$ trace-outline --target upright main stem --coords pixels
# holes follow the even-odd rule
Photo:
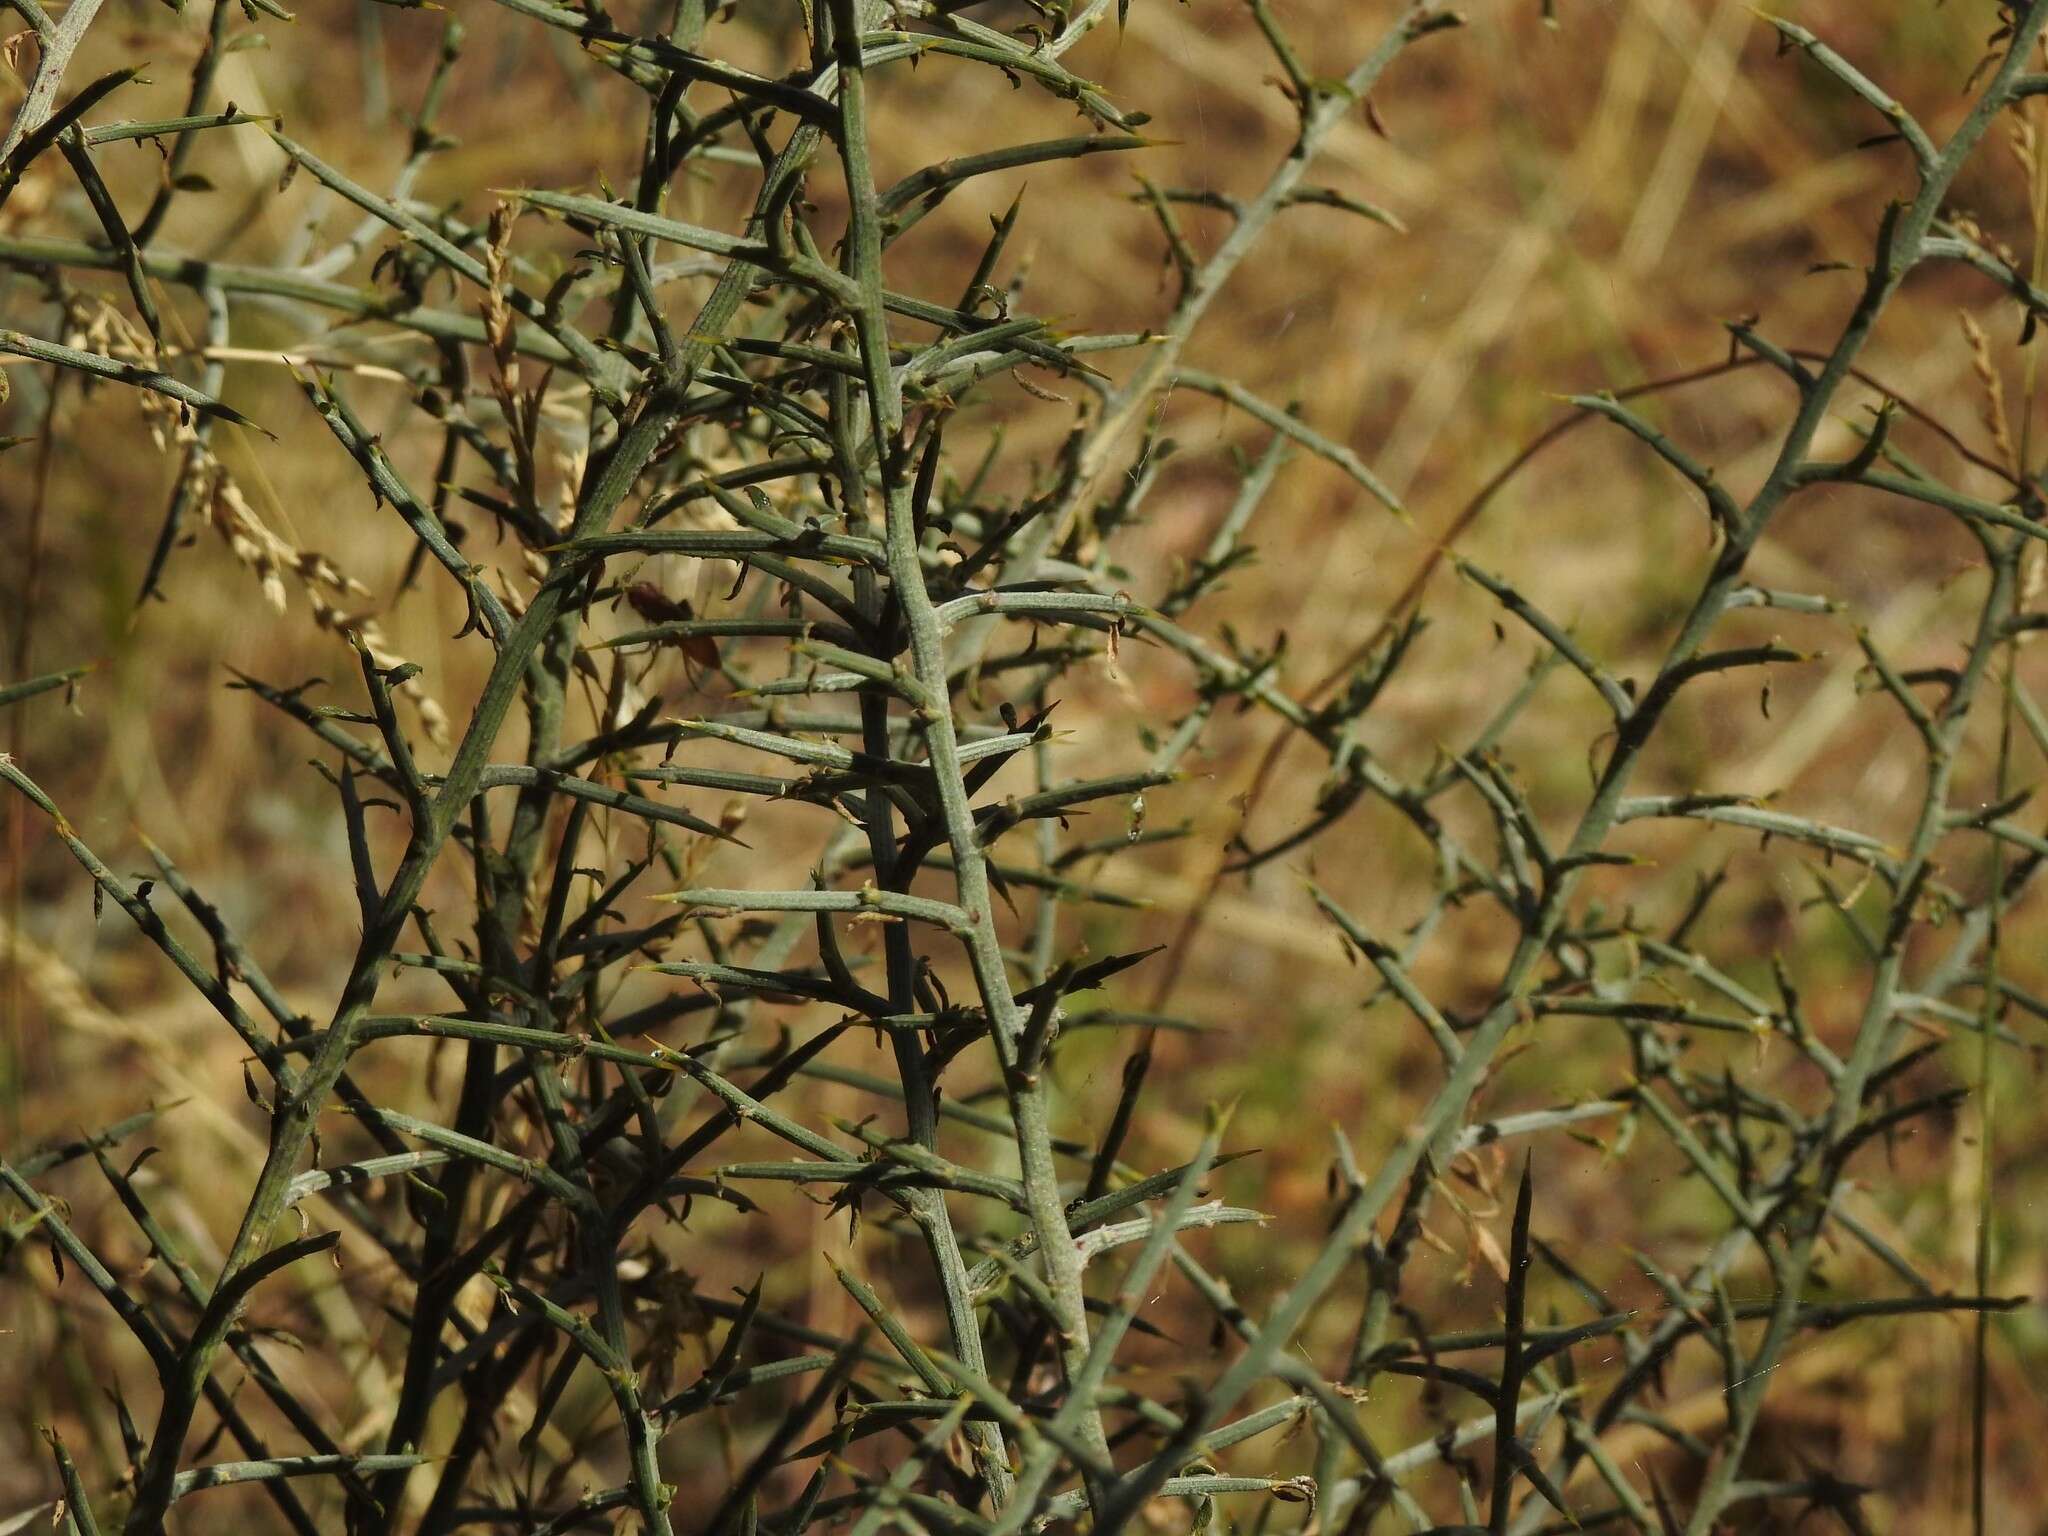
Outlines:
[[[1077,1378],[1090,1353],[1081,1257],[1068,1226],[1054,1159],[1046,1093],[1038,1062],[1024,1059],[1026,1021],[1010,983],[995,923],[985,859],[965,784],[950,696],[949,670],[937,614],[922,572],[911,482],[902,458],[903,407],[899,380],[891,365],[881,266],[881,225],[869,152],[864,67],[852,0],[833,0],[834,44],[841,71],[838,139],[851,207],[845,250],[848,272],[859,292],[851,313],[860,350],[885,508],[885,552],[892,588],[907,631],[913,675],[921,694],[916,719],[924,736],[967,928],[961,935],[1003,1071],[1015,1128],[1027,1213],[1037,1236],[1068,1376]],[[1080,1426],[1081,1439],[1106,1464],[1109,1455],[1100,1413],[1093,1403],[1085,1405]]]

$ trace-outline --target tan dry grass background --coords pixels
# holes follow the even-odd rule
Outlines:
[[[1411,53],[1361,116],[1336,136],[1317,179],[1397,212],[1404,236],[1317,208],[1286,215],[1199,336],[1191,360],[1242,379],[1366,456],[1411,505],[1403,526],[1318,462],[1291,463],[1254,536],[1263,556],[1204,617],[1262,645],[1286,631],[1285,683],[1299,692],[1370,635],[1469,496],[1579,390],[1623,387],[1721,357],[1724,319],[1755,314],[1781,343],[1825,345],[1849,305],[1854,277],[1809,269],[1865,256],[1879,206],[1907,173],[1899,150],[1854,148],[1876,125],[1732,0],[1560,0],[1561,29],[1540,26],[1534,0],[1473,0],[1470,28]],[[211,533],[173,556],[166,604],[131,607],[168,485],[127,398],[63,401],[37,520],[33,446],[0,460],[0,604],[30,604],[31,672],[102,656],[75,709],[39,700],[0,725],[17,753],[118,869],[147,864],[131,824],[168,848],[308,1012],[322,1013],[357,938],[338,819],[301,734],[225,683],[230,665],[278,682],[351,673],[353,660],[292,590],[283,616]],[[1265,1299],[1319,1239],[1333,1121],[1370,1158],[1429,1089],[1432,1062],[1399,1016],[1358,1006],[1369,989],[1301,891],[1305,868],[1375,924],[1411,921],[1430,872],[1389,815],[1364,807],[1309,850],[1223,888],[1171,998],[1209,1031],[1166,1048],[1136,1153],[1151,1162],[1186,1154],[1204,1101],[1242,1094],[1228,1194],[1276,1213],[1270,1230],[1213,1248],[1242,1298]],[[235,1044],[117,915],[95,923],[82,876],[33,819],[10,842],[6,1015],[16,1065],[5,1142],[23,1146],[174,1098],[149,1175],[171,1227],[203,1262],[230,1230],[262,1146]],[[1707,546],[1691,494],[1618,434],[1589,427],[1548,450],[1460,538],[1460,551],[1517,579],[1623,675],[1648,663]],[[1803,1339],[1787,1361],[1755,1457],[1761,1476],[1818,1465],[1875,1485],[1880,1530],[1966,1529],[1967,1328],[1928,1319]],[[1823,654],[1777,679],[1766,717],[1753,685],[1705,690],[1673,719],[1652,778],[1673,788],[1781,788],[1788,808],[1896,834],[1915,772],[1883,702],[1859,695],[1848,629],[1775,614],[1771,630]],[[1105,27],[1071,61],[1155,118],[1145,172],[1166,185],[1249,191],[1285,146],[1289,120],[1245,10],[1222,0],[1137,0],[1128,33]],[[432,163],[421,194],[482,209],[489,187],[586,187],[631,165],[638,112],[567,50],[466,0],[471,42],[441,122],[464,142]],[[955,287],[995,212],[1028,180],[1021,248],[1033,311],[1120,330],[1166,309],[1160,238],[1130,192],[1130,159],[1105,156],[1056,173],[990,178],[961,191],[892,258],[906,287]],[[118,1382],[144,1414],[144,1375],[76,1278],[61,1287],[37,1257],[0,1291],[0,1517],[51,1494],[33,1423],[56,1421],[103,1488],[123,1462],[102,1389]],[[439,28],[431,16],[322,5],[230,60],[220,90],[374,186],[388,183],[404,137],[365,119],[376,43],[394,112],[414,101]],[[1931,515],[1829,493],[1796,504],[1758,554],[1757,580],[1832,594],[1910,665],[1950,659],[1968,548]],[[235,366],[227,396],[283,436],[281,452],[225,432],[218,441],[270,527],[389,597],[408,549],[278,366]],[[1628,1249],[1680,1269],[1716,1220],[1673,1154],[1644,1142],[1618,1161],[1566,1142],[1544,1152],[1536,1228],[1632,1304],[1661,1304]],[[1856,971],[1791,859],[1691,836],[1641,841],[1657,868],[1604,879],[1608,899],[1675,913],[1694,871],[1730,856],[1737,887],[1714,943],[1751,959],[1784,947],[1824,1036],[1854,1017]],[[1503,695],[1533,654],[1445,571],[1424,604],[1437,621],[1369,727],[1372,750],[1411,769]],[[1989,0],[1813,0],[1785,5],[1942,132],[1993,17]],[[248,130],[214,135],[195,162],[216,190],[186,198],[161,246],[265,263],[302,258],[351,225],[305,179],[275,200],[276,154]],[[1942,1286],[1967,1289],[1974,1245],[1975,1111],[1869,1159],[1854,1209]],[[1888,316],[1867,367],[1989,452],[1959,308],[1979,316],[2017,402],[2016,322],[1976,280],[1927,273]],[[372,1246],[346,1242],[343,1269],[265,1303],[310,1348],[278,1359],[344,1422],[368,1433],[393,1335]],[[1993,1333],[1993,1531],[2047,1530],[2048,1327],[2031,1307]],[[2048,1129],[2034,1056],[2007,1053],[1998,1127],[1999,1292],[2048,1289]],[[929,67],[886,93],[889,175],[972,146],[1045,133],[1044,102]],[[815,1253],[848,1240],[797,1197],[769,1230],[702,1218],[684,1263],[706,1286],[768,1273],[769,1296],[830,1326],[842,1303]],[[1129,552],[1143,568],[1198,552],[1230,492],[1219,455],[1263,435],[1209,400],[1173,402],[1177,458]],[[1787,392],[1756,369],[1652,401],[1653,416],[1741,487],[1767,462]],[[1488,1089],[1487,1105],[1548,1104],[1614,1087],[1626,1061],[1598,1023],[1557,1020]],[[1566,815],[1585,789],[1592,709],[1560,686],[1512,743],[1538,810]],[[1228,833],[1272,725],[1249,715],[1226,725],[1192,784],[1154,799],[1151,817]],[[122,102],[137,117],[175,108],[203,20],[137,4],[110,11],[109,55],[150,57],[159,86]],[[1152,913],[1093,915],[1100,949],[1162,940],[1212,877],[1215,836],[1167,845],[1152,858]],[[1499,1298],[1481,1248],[1448,1217],[1407,1298],[1431,1322],[1485,1322]],[[444,593],[395,608],[385,627],[458,717],[479,664]],[[1127,653],[1123,684],[1099,677],[1062,707],[1067,729],[1129,754],[1133,711],[1180,701],[1175,670]],[[1274,9],[1323,72],[1338,73],[1386,21],[1387,0],[1289,0]],[[1430,946],[1421,980],[1455,1006],[1490,987],[1503,935],[1473,920]],[[2027,249],[2025,178],[2000,143],[1960,191],[1991,235]],[[1063,1057],[1073,1129],[1113,1099],[1124,1047],[1104,1033]],[[83,1232],[119,1265],[143,1256],[108,1194],[82,1174],[63,1183]],[[1305,814],[1317,769],[1290,755],[1247,833],[1260,844]],[[804,846],[756,836],[759,862],[718,855],[719,883],[768,885],[804,864]],[[1705,1430],[1721,1412],[1716,1380],[1697,1359],[1672,1374],[1670,1418]],[[26,187],[0,218],[18,227],[88,229],[56,181]],[[1433,1432],[1432,1406],[1395,1384],[1371,1410],[1393,1442]],[[1013,441],[1053,448],[1066,412],[1022,397],[1007,408]],[[2013,915],[2007,954],[2022,979],[2040,980],[2040,900]],[[1203,1326],[1168,1292],[1160,1372],[1202,1347]],[[385,1086],[407,1108],[431,1102],[425,1061],[393,1053]],[[1837,1253],[1825,1277],[1847,1295],[1888,1284],[1867,1254]],[[17,366],[7,432],[27,431],[42,386]],[[1671,1475],[1677,1458],[1645,1431],[1617,1459]],[[403,404],[368,376],[350,386],[373,427]],[[213,1516],[268,1520],[265,1504],[217,1493]],[[1489,1190],[1467,1189],[1474,1222],[1506,1228]],[[254,353],[283,344],[252,319],[235,336]],[[423,476],[431,444],[386,444]],[[1156,983],[1140,971],[1119,996],[1140,1005]],[[145,185],[155,151],[135,148],[129,173]],[[838,1113],[877,1107],[832,1086]],[[1221,226],[1189,212],[1198,245]],[[697,214],[731,212],[714,188]]]

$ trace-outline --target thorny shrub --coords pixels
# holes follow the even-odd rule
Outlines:
[[[1415,768],[1375,745],[1373,708],[1421,633],[1404,610],[1314,689],[1283,688],[1276,656],[1204,625],[1204,604],[1243,562],[1282,457],[1319,455],[1398,513],[1370,466],[1298,411],[1186,363],[1189,338],[1279,217],[1398,220],[1311,180],[1320,149],[1412,47],[1455,47],[1458,13],[1407,3],[1342,71],[1252,0],[1297,129],[1263,185],[1230,195],[1142,184],[1177,286],[1166,311],[1125,334],[1069,334],[1026,310],[1003,272],[1019,207],[996,221],[977,264],[931,294],[892,286],[890,249],[959,186],[1019,166],[1144,150],[1143,120],[1062,62],[1119,4],[1054,5],[1005,30],[946,0],[814,0],[803,7],[803,66],[771,78],[728,59],[702,0],[624,9],[506,0],[469,26],[557,30],[646,122],[641,154],[606,187],[420,200],[439,97],[469,56],[451,20],[398,183],[374,191],[215,89],[215,67],[272,0],[216,4],[182,117],[87,124],[134,73],[66,80],[100,0],[8,0],[33,35],[29,90],[0,153],[0,200],[60,159],[99,227],[0,240],[26,298],[0,349],[78,389],[130,391],[177,475],[143,597],[194,530],[212,530],[280,609],[297,598],[360,659],[359,681],[238,680],[313,742],[344,821],[361,938],[326,1016],[306,1017],[265,976],[263,931],[236,933],[165,853],[141,882],[104,864],[37,783],[33,740],[0,773],[240,1040],[268,1152],[218,1264],[195,1264],[124,1144],[177,1132],[147,1106],[73,1144],[10,1151],[0,1255],[15,1271],[45,1249],[69,1285],[95,1288],[155,1373],[141,1416],[115,1398],[128,1476],[95,1487],[51,1431],[69,1529],[150,1535],[246,1482],[293,1531],[1010,1531],[1161,1519],[1329,1530],[1753,1530],[1757,1510],[1803,1506],[1863,1530],[1859,1490],[1822,1468],[1788,1481],[1748,1471],[1773,1372],[1803,1334],[1891,1314],[1961,1311],[1982,1323],[2004,1299],[1942,1294],[1836,1202],[1854,1160],[1964,1090],[1926,1084],[1924,1031],[1976,1033],[1986,1090],[2015,1009],[2043,1009],[2000,973],[2001,917],[2048,860],[2014,764],[2048,733],[2014,666],[2038,615],[2039,481],[1997,409],[2003,501],[1956,490],[1911,455],[1944,429],[1910,401],[1883,398],[1844,459],[1813,455],[1888,301],[1925,266],[1973,267],[2033,321],[2048,305],[2017,259],[1945,205],[1961,167],[2048,82],[2035,68],[2048,0],[2008,4],[1944,141],[1819,37],[1781,20],[1782,43],[1874,121],[1905,169],[1833,345],[1809,353],[1735,322],[1729,362],[1635,396],[1746,368],[1782,375],[1787,403],[1770,472],[1740,493],[1622,398],[1575,399],[1695,491],[1710,536],[1653,672],[1619,677],[1506,574],[1453,559],[1540,654],[1477,736]],[[1232,708],[1270,714],[1329,765],[1293,836],[1226,861],[1239,870],[1348,837],[1355,806],[1388,807],[1436,860],[1436,896],[1389,937],[1319,896],[1342,937],[1429,1039],[1441,1071],[1413,1122],[1340,1136],[1328,1233],[1259,1317],[1204,1266],[1208,1229],[1262,1219],[1207,1192],[1230,1144],[1223,1110],[1179,1167],[1131,1168],[1122,1155],[1166,1016],[1074,1004],[1128,969],[1175,965],[1203,935],[1198,901],[1168,955],[1090,952],[1073,909],[1117,898],[1100,871],[1161,839],[1211,721]],[[1911,835],[1899,845],[1740,797],[1639,782],[1648,744],[1687,694],[1798,661],[1767,621],[1833,613],[1825,595],[1755,585],[1749,560],[1782,508],[1811,488],[1852,486],[1955,520],[1982,550],[1956,665],[1908,671],[1856,635],[1923,767]],[[1542,1189],[1521,1160],[1499,1316],[1458,1334],[1415,1329],[1403,1271],[1474,1149],[1592,1132],[1653,1139],[1720,1201],[1722,1236],[1659,1281],[1668,1309],[1621,1309],[1530,1228]],[[221,399],[240,315],[296,318],[305,399],[417,550],[404,584],[452,583],[488,676],[465,700],[391,649],[366,586],[270,527],[216,439],[263,430]],[[1715,885],[1621,912],[1589,890],[1646,821],[1761,834],[1808,866],[1856,944],[1865,1001],[1846,1037],[1810,1028],[1794,974],[1759,987],[1693,937]],[[164,249],[158,235],[201,135],[263,132],[358,224],[299,267],[244,267]],[[841,1335],[691,1281],[692,1247],[762,1216],[795,1186],[922,1260],[904,1272],[838,1273],[864,1326]],[[343,1414],[295,1384],[251,1306],[286,1269],[325,1263],[347,1227],[389,1257],[388,1398]],[[1270,434],[1198,558],[1133,592],[1170,390],[1211,395]],[[992,147],[880,179],[872,103],[943,69],[1042,97],[1060,137]],[[1626,1055],[1601,1098],[1474,1119],[1475,1096],[1514,1043],[1568,1018],[1609,1020]],[[1532,811],[1511,757],[1517,720],[1581,685],[1605,712],[1582,805],[1563,826]],[[1645,1422],[1676,1355],[1705,1352],[1725,1372],[1726,1413],[1706,1437],[1670,1426],[1684,1466],[1672,1486],[1608,1454],[1616,1427]],[[1492,909],[1517,936],[1477,1008],[1433,1000],[1412,974],[1447,911]],[[1214,1348],[1172,1390],[1130,1362],[1146,1301],[1171,1270],[1214,1312]],[[46,1181],[93,1161],[154,1258],[117,1273],[79,1236]],[[1133,1040],[1113,1114],[1074,1137],[1054,1066],[1084,1025]],[[1402,1375],[1478,1410],[1409,1450],[1376,1444],[1358,1409],[1377,1382]],[[379,1101],[359,1083],[364,1060],[409,1040],[459,1067],[430,1119]],[[1063,692],[1178,668],[1186,711],[1057,727]],[[807,884],[710,886],[773,816],[809,836]],[[1797,1052],[1805,1087],[1782,1097],[1695,1049],[1719,1034]],[[1072,421],[1058,454],[1020,462],[980,410],[991,395]],[[165,178],[137,217],[100,176],[108,145],[166,144]],[[1840,1296],[1816,1277],[1828,1245],[1869,1246],[1897,1287]],[[832,1072],[876,1101],[858,1123],[804,1115],[790,1088]],[[741,190],[751,209],[729,229],[671,216],[683,178]],[[1305,1321],[1328,1306],[1355,1317],[1341,1358],[1296,1349]],[[369,366],[338,359],[329,323],[410,338]],[[1574,1297],[1577,1316],[1532,1320],[1526,1282],[1538,1262]],[[391,978],[425,971],[446,991],[440,1012],[385,1007]],[[833,1066],[838,1043],[886,1038],[892,1080]],[[356,397],[410,402],[400,428],[371,431]],[[561,1406],[595,1389],[612,1409],[565,1432]],[[72,671],[9,683],[0,704],[77,683]],[[653,664],[682,668],[687,707],[654,692]]]

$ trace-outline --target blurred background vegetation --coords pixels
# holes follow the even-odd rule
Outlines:
[[[1897,147],[1869,146],[1870,116],[1733,0],[1559,0],[1551,27],[1533,0],[1475,0],[1461,36],[1411,53],[1332,143],[1319,179],[1396,215],[1404,232],[1311,208],[1284,217],[1199,335],[1190,361],[1241,379],[1365,456],[1413,510],[1397,521],[1320,460],[1288,463],[1252,563],[1213,605],[1248,645],[1285,644],[1279,675],[1298,694],[1371,639],[1444,538],[1546,604],[1623,676],[1651,661],[1707,545],[1691,493],[1618,431],[1568,432],[1468,520],[1471,498],[1564,410],[1557,395],[1628,387],[1723,359],[1726,320],[1760,315],[1781,344],[1825,345],[1848,305],[1882,204],[1909,172]],[[123,871],[143,870],[142,833],[166,847],[311,1012],[333,995],[357,938],[342,825],[298,728],[227,685],[235,668],[278,682],[351,673],[354,657],[293,595],[279,613],[226,543],[202,529],[170,558],[163,602],[135,602],[171,480],[126,398],[13,363],[1,432],[33,438],[0,457],[0,617],[10,679],[98,657],[74,702],[48,695],[0,719],[2,738]],[[1241,1097],[1223,1193],[1277,1214],[1269,1228],[1218,1236],[1216,1266],[1254,1311],[1321,1241],[1334,1123],[1369,1156],[1393,1141],[1433,1080],[1426,1046],[1316,916],[1302,872],[1376,925],[1410,922],[1431,873],[1389,812],[1366,805],[1297,853],[1222,885],[1175,963],[1118,979],[1114,1003],[1186,1013],[1205,1031],[1166,1039],[1130,1157],[1151,1167],[1187,1156],[1206,1101]],[[262,1153],[263,1118],[243,1101],[241,1050],[124,919],[96,920],[86,882],[43,823],[11,802],[0,850],[0,1144],[19,1148],[176,1099],[148,1173],[177,1235],[215,1263]],[[1821,1466],[1870,1485],[1881,1530],[1967,1529],[1969,1320],[1892,1320],[1802,1340],[1783,1365],[1756,1456],[1763,1476]],[[1776,613],[1767,629],[1816,655],[1772,684],[1703,685],[1666,727],[1652,777],[1678,789],[1784,788],[1785,807],[1895,838],[1911,813],[1918,752],[1860,687],[1848,626]],[[1171,276],[1126,155],[969,182],[891,258],[911,290],[954,286],[1021,187],[1023,292],[1033,312],[1114,331],[1165,312]],[[631,175],[641,126],[624,93],[543,28],[490,26],[482,0],[461,0],[473,35],[436,122],[460,143],[430,160],[415,195],[481,212],[499,187],[590,188]],[[1100,28],[1070,62],[1154,118],[1141,169],[1157,182],[1225,193],[1257,185],[1292,128],[1245,9],[1231,0],[1136,0],[1127,29]],[[336,1],[237,31],[217,89],[373,187],[391,184],[445,17]],[[1644,866],[1599,873],[1602,898],[1669,922],[1701,876],[1726,867],[1715,945],[1762,979],[1782,952],[1823,1039],[1852,1022],[1863,982],[1802,857],[1736,834],[1630,835]],[[1977,552],[1932,513],[1817,492],[1780,517],[1751,571],[1758,583],[1828,592],[1905,666],[1953,661],[1952,581]],[[33,1425],[54,1422],[103,1487],[125,1462],[105,1391],[133,1364],[91,1297],[34,1262],[0,1291],[0,1519],[54,1493]],[[214,439],[275,528],[364,584],[376,609],[395,593],[410,549],[280,365],[259,313],[240,317],[226,397],[285,440],[259,456],[231,430]],[[1680,1270],[1721,1218],[1669,1147],[1586,1139],[1544,1152],[1536,1226],[1629,1305],[1664,1304],[1632,1252]],[[1149,908],[1097,910],[1099,953],[1170,940],[1213,881],[1222,836],[1261,846],[1306,816],[1320,768],[1286,757],[1240,829],[1273,724],[1249,714],[1221,727],[1190,783],[1154,796],[1150,817],[1218,832],[1150,850]],[[1994,457],[1986,382],[1999,381],[2015,424],[2027,403],[2015,317],[1980,278],[1929,271],[1892,308],[1866,363],[1873,377]],[[354,226],[306,177],[278,197],[282,158],[257,128],[204,135],[159,248],[274,266],[306,260]],[[1534,657],[1445,566],[1430,579],[1423,649],[1372,716],[1372,751],[1411,766],[1485,714]],[[1943,1289],[1970,1289],[1982,1124],[1970,1104],[1870,1158],[1850,1208]],[[1990,0],[1785,0],[1777,9],[1819,32],[1941,133],[1995,18]],[[386,1335],[374,1249],[344,1245],[342,1271],[280,1282],[265,1320],[313,1346],[282,1365],[328,1402],[374,1413]],[[847,1247],[846,1225],[792,1193],[769,1224],[700,1213],[686,1262],[706,1290],[765,1277],[770,1300],[831,1329],[850,1307],[821,1256]],[[2048,1321],[2036,1305],[1997,1319],[1991,1356],[1993,1530],[2048,1530]],[[1997,1293],[2042,1292],[2048,1249],[2048,1121],[2035,1049],[2004,1053],[1994,1149]],[[1262,429],[1205,398],[1169,402],[1174,453],[1149,504],[1146,559],[1195,557]],[[986,98],[981,75],[926,68],[916,90],[886,93],[883,180],[949,153],[1041,135],[1043,103]],[[1432,1327],[1496,1316],[1506,1159],[1480,1157],[1407,1297]],[[1652,396],[1643,408],[1735,484],[1753,480],[1785,415],[1784,382],[1757,368]],[[73,76],[142,56],[159,83],[122,96],[133,117],[176,113],[209,10],[114,0]],[[1481,1109],[1595,1097],[1624,1081],[1610,1028],[1555,1018],[1496,1072]],[[1539,813],[1583,798],[1595,707],[1562,693],[1520,726],[1515,751]],[[1139,716],[1178,711],[1177,674],[1137,649],[1062,705],[1063,722],[1132,745]],[[386,638],[452,700],[476,682],[449,592],[433,587],[390,613]],[[2032,248],[2027,169],[2002,141],[1967,172],[1958,199],[1995,241]],[[1458,917],[1426,952],[1420,981],[1448,1004],[1484,997],[1509,933]],[[1385,24],[1384,0],[1275,0],[1290,34],[1336,69]],[[0,235],[95,230],[58,157],[46,155],[0,214]],[[1104,1029],[1060,1059],[1075,1122],[1114,1103],[1126,1044]],[[734,54],[793,64],[795,0],[750,0],[720,25]],[[82,1236],[131,1266],[144,1256],[108,1192],[76,1168],[65,1186]],[[1163,1382],[1208,1334],[1173,1286],[1149,1316]],[[1433,1432],[1450,1409],[1394,1381],[1370,1410],[1396,1445]],[[1720,1380],[1696,1360],[1666,1382],[1669,1419],[1702,1430],[1722,1415]],[[710,884],[769,884],[804,853],[762,831],[754,854],[718,853]],[[1070,411],[1018,393],[999,406],[1011,444],[1055,451]],[[2043,993],[2041,891],[2009,915],[2007,965]],[[119,193],[145,197],[163,162],[149,143],[102,158]],[[9,325],[50,313],[35,277],[1,289]],[[1824,1275],[1844,1295],[1877,1280],[1873,1259],[1841,1251]],[[1649,1430],[1614,1441],[1622,1465],[1663,1466],[1669,1449]],[[849,1085],[806,1088],[849,1117],[876,1107]],[[382,397],[367,347],[355,398],[374,426]],[[447,1089],[425,1074],[382,1084],[386,1103]],[[656,679],[674,705],[697,686],[678,659]],[[208,1517],[269,1508],[224,1492]],[[688,217],[730,221],[718,188]],[[425,466],[431,441],[386,444]],[[1222,227],[1184,213],[1198,245]]]

